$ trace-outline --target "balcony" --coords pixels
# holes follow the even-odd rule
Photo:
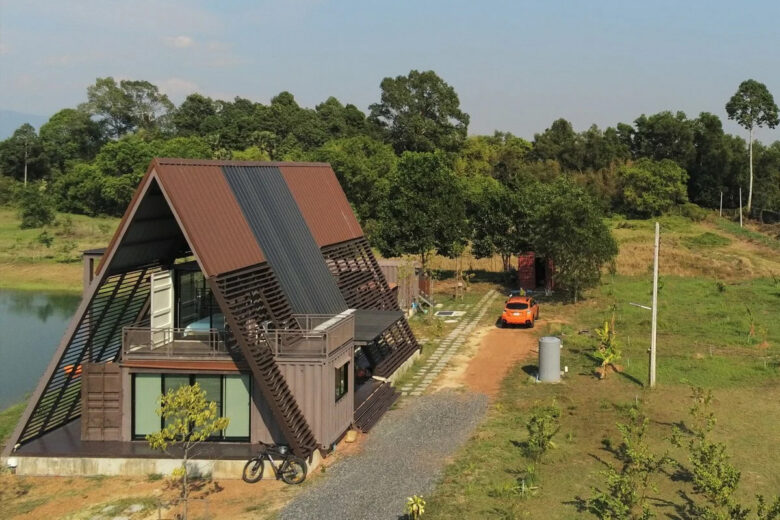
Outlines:
[[[122,346],[122,356],[123,360],[156,359],[230,359],[224,340],[224,332],[217,329],[193,330],[186,328],[161,328],[157,329],[146,327],[125,327],[123,331]]]
[[[297,328],[273,329],[266,330],[260,336],[264,337],[275,356],[281,358],[319,358],[326,357],[347,343],[353,341],[355,328],[354,314],[351,310],[337,315],[294,315]]]
[[[347,343],[353,341],[355,332],[355,319],[352,310],[336,315],[296,315],[290,326],[280,329],[268,328],[269,322],[258,324],[252,320],[248,320],[245,326],[248,339],[253,344],[270,348],[274,356],[281,358],[321,358],[326,357]],[[191,360],[230,359],[231,357],[225,345],[225,332],[215,328],[196,330],[190,328],[157,328],[131,326],[123,328],[122,351],[122,360],[165,359],[186,359]]]

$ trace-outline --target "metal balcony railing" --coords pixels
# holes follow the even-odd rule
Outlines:
[[[181,328],[124,327],[122,339],[122,359],[153,359],[172,358],[191,359],[229,357],[224,340],[224,332],[217,329],[212,329],[197,331]]]

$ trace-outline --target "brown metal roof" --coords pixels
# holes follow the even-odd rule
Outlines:
[[[362,237],[363,232],[330,165],[319,163],[310,164],[292,163],[280,163],[279,168],[315,240],[320,247]]]
[[[331,167],[325,163],[297,162],[264,162],[163,158],[156,158],[152,162],[123,217],[98,269],[111,260],[119,238],[125,233],[147,186],[157,180],[172,208],[174,215],[207,276],[213,276],[266,261],[266,257],[251,229],[233,190],[227,181],[223,167],[275,167],[279,169],[317,245],[321,247],[362,237],[362,230]]]
[[[165,163],[157,160],[155,172],[194,253],[201,263],[206,276],[212,276],[263,262],[265,258],[224,176],[219,163],[204,165]]]

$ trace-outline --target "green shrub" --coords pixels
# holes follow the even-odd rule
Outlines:
[[[533,408],[531,415],[526,424],[528,432],[528,439],[523,443],[522,447],[526,456],[538,462],[548,450],[555,447],[555,443],[551,440],[559,432],[560,428],[559,420],[561,413],[560,408],[554,402],[548,406],[538,405]]]
[[[693,203],[688,202],[678,206],[679,214],[684,217],[688,218],[695,222],[699,222],[705,220],[709,214],[708,211]]]
[[[52,224],[55,219],[55,207],[53,199],[47,192],[45,183],[32,184],[21,190],[18,198],[19,208],[19,217],[21,221],[20,227],[23,229],[41,227]]]

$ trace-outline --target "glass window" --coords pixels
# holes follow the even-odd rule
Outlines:
[[[517,310],[528,309],[528,304],[524,303],[518,303],[512,302],[514,303],[508,303],[506,306],[507,309],[513,310]]]
[[[161,393],[161,378],[160,374],[135,374],[133,381],[133,437],[138,437],[142,438],[146,435],[159,431],[161,423],[160,417],[156,412],[159,406],[159,400]]]
[[[219,415],[231,418],[227,429],[213,436],[211,440],[232,440],[245,441],[249,439],[251,394],[250,389],[250,376],[245,374],[207,375],[173,374],[133,374],[133,404],[132,415],[133,429],[132,436],[136,439],[143,439],[146,434],[157,432],[165,425],[156,411],[159,407],[159,399],[162,392],[167,392],[183,386],[198,383],[205,392],[207,400],[216,402]]]
[[[250,426],[250,380],[248,375],[242,374],[236,375],[223,375],[223,416],[231,419],[224,433],[225,438],[248,438]]]
[[[348,393],[348,384],[349,362],[340,367],[335,369],[335,397],[336,401],[340,400],[342,397]]]

